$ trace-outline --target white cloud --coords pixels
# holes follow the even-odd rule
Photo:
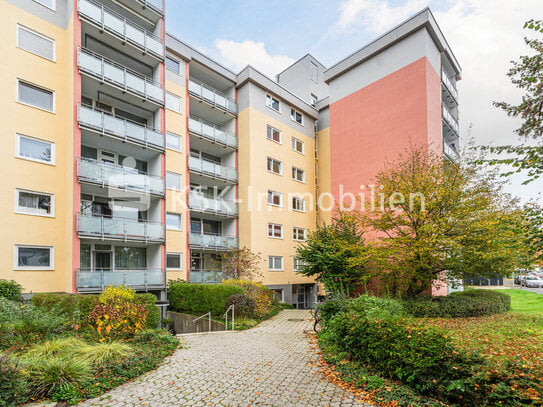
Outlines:
[[[248,40],[239,42],[221,39],[215,40],[215,46],[220,53],[219,60],[226,65],[230,67],[235,71],[239,71],[249,64],[272,78],[294,62],[295,60],[285,55],[270,55],[267,51],[263,42],[256,42]]]

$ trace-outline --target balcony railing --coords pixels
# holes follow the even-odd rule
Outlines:
[[[448,143],[444,140],[443,141],[443,150],[445,155],[449,158],[454,161],[458,159],[459,157],[458,151]]]
[[[233,114],[237,114],[238,108],[237,103],[232,99],[223,93],[201,82],[194,79],[189,79],[189,92],[193,95],[209,103],[215,107],[221,108],[225,111]]]
[[[133,219],[102,216],[97,216],[79,213],[77,216],[77,230],[80,236],[84,236],[97,237],[103,239],[118,239],[126,241],[131,240],[150,242],[163,242],[165,239],[165,225],[158,222],[140,222]]]
[[[83,158],[77,160],[77,173],[79,180],[92,183],[99,184],[103,187],[113,187],[130,190],[147,194],[159,195],[163,196],[165,192],[165,182],[163,177],[138,173],[136,169],[124,167]]]
[[[195,172],[215,178],[221,179],[225,180],[229,182],[237,182],[238,177],[237,172],[235,168],[226,166],[210,161],[189,156],[189,170]]]
[[[233,236],[221,235],[207,234],[193,233],[189,233],[189,245],[192,247],[207,249],[220,250],[229,250],[238,246],[238,239]]]
[[[189,195],[189,208],[194,210],[216,214],[230,216],[237,216],[238,212],[238,207],[236,203],[228,201],[221,199],[216,199],[208,198],[202,195],[197,193],[191,192]]]
[[[129,141],[143,145],[147,147],[164,150],[165,146],[165,134],[159,131],[122,118],[112,116],[112,115],[84,106],[78,104],[78,121],[81,127],[85,127],[99,132],[103,134],[107,134],[121,139],[125,141]]]
[[[222,279],[222,273],[220,270],[214,271],[216,270],[189,270],[189,283],[220,283]]]
[[[446,72],[442,68],[442,74],[441,76],[442,82],[451,95],[454,99],[456,101],[458,101],[458,92],[455,86],[450,78]]]
[[[76,271],[76,284],[77,290],[81,292],[86,291],[90,292],[103,291],[106,287],[111,286],[125,285],[135,289],[142,289],[146,290],[157,289],[164,289],[166,286],[166,275],[165,270],[157,269],[151,269],[109,270],[78,269]]]
[[[443,104],[442,106],[443,118],[448,126],[457,134],[459,133],[459,125],[457,120],[446,106]]]
[[[124,43],[129,43],[145,52],[153,55],[163,60],[165,54],[164,43],[162,39],[148,32],[143,28],[128,20],[123,16],[97,2],[90,0],[78,0],[78,11],[80,16],[97,26],[102,30],[110,33],[119,38]],[[160,0],[151,1],[147,0],[147,4],[161,3]]]
[[[117,63],[107,59],[89,50],[82,48],[78,48],[78,64],[80,71],[84,72],[96,78],[101,81],[121,88],[123,91],[132,93],[147,100],[163,105],[165,98],[164,88],[161,84],[150,79]]]
[[[208,122],[196,116],[192,116],[189,118],[188,125],[189,131],[195,134],[203,137],[208,140],[218,144],[233,148],[237,148],[238,143],[235,134],[225,129],[210,122]]]

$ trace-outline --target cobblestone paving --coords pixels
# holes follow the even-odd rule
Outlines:
[[[86,401],[81,406],[111,406],[115,407],[144,406],[152,407],[177,406],[323,406],[335,407],[366,406],[353,395],[325,380],[314,365],[318,357],[303,334],[304,330],[311,330],[311,316],[309,311],[285,310],[276,317],[249,331],[238,332],[184,335],[182,339],[186,349],[180,349],[158,369],[132,382],[119,387],[99,398]]]

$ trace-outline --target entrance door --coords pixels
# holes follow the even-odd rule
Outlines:
[[[92,253],[94,253],[94,269],[97,271],[111,271],[112,269],[112,252],[108,252],[96,251]]]

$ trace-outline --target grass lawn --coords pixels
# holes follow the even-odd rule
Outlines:
[[[512,312],[538,312],[543,313],[543,294],[540,294],[528,291],[517,289],[508,289],[506,290],[500,290],[507,294],[511,297]]]

